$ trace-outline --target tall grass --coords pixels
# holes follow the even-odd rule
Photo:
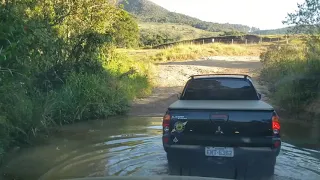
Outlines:
[[[0,4],[0,130],[0,160],[6,150],[13,145],[33,142],[29,140],[41,133],[50,133],[50,129],[58,125],[106,117],[126,113],[130,100],[149,93],[151,85],[148,74],[151,68],[144,64],[137,63],[124,56],[112,54],[113,42],[119,39],[118,45],[123,38],[137,41],[138,35],[136,24],[125,11],[114,4],[103,1],[85,1],[73,4],[72,12],[65,14],[69,9],[70,2],[65,2],[62,6],[49,0],[45,7],[41,1],[6,1]],[[95,10],[89,9],[95,4]],[[126,27],[129,21],[130,29]]]
[[[95,73],[81,73],[71,72],[63,84],[61,88],[46,92],[42,92],[32,86],[32,80],[26,81],[30,83],[22,83],[15,81],[0,87],[0,97],[1,101],[0,106],[1,111],[0,116],[0,160],[7,147],[23,143],[31,143],[30,139],[36,136],[40,133],[49,133],[50,129],[59,125],[100,118],[126,113],[129,107],[130,101],[137,97],[148,95],[151,91],[152,82],[149,80],[153,66],[151,64],[136,62],[121,54],[114,52],[110,58],[104,61],[104,71]]]
[[[262,80],[268,83],[274,102],[283,108],[296,113],[303,111],[318,97],[320,84],[320,60],[317,46],[313,51],[307,46],[303,44],[292,46],[290,45],[278,47],[272,47],[266,52],[261,55],[261,60],[264,66],[261,75]]]
[[[217,56],[221,55],[226,56],[238,56],[255,55],[259,55],[261,51],[261,47],[257,46],[247,45],[249,46],[241,45],[232,45],[217,43],[212,44],[199,45],[193,44],[182,44],[178,45],[168,48],[162,50],[150,58],[151,59],[155,61],[165,61],[180,60],[197,59],[202,57],[213,56]]]

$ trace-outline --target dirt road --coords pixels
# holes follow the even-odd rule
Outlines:
[[[258,80],[258,74],[261,67],[262,66],[260,62],[259,57],[253,56],[216,56],[214,57],[204,58],[200,60],[185,61],[179,62],[173,62],[161,63],[157,64],[157,74],[154,80],[156,85],[153,91],[152,95],[146,98],[136,100],[133,104],[131,110],[129,114],[131,116],[162,116],[170,104],[177,100],[177,95],[182,89],[188,79],[192,75],[200,74],[221,73],[234,73],[249,74],[254,80]],[[259,91],[263,94],[267,92],[264,87],[255,82],[255,84]]]

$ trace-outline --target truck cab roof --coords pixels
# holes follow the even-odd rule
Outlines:
[[[192,74],[191,79],[205,79],[218,78],[222,77],[220,78],[235,78],[244,79],[242,78],[247,79],[251,79],[251,77],[249,75],[245,74],[205,74],[201,75],[193,75]]]

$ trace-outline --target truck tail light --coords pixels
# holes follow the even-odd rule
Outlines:
[[[279,117],[275,112],[274,115],[272,117],[272,125],[273,133],[274,135],[278,135],[280,132],[281,127],[280,124]]]
[[[273,147],[275,148],[279,148],[281,145],[281,141],[275,141]]]
[[[169,141],[169,137],[163,137],[163,144],[167,144]]]
[[[163,129],[164,133],[165,133],[169,132],[170,124],[171,117],[170,114],[166,114],[163,118]]]

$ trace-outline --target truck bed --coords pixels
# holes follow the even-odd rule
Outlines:
[[[263,101],[259,100],[179,100],[169,106],[169,110],[181,109],[186,110],[216,110],[251,110],[255,111],[260,110],[265,110],[269,111],[273,110],[273,107],[267,103]]]

